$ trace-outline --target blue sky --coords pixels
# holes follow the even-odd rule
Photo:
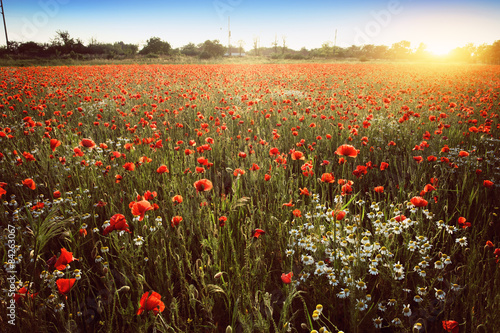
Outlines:
[[[219,39],[225,46],[228,41],[228,17],[230,17],[231,45],[243,40],[245,49],[251,49],[255,38],[259,38],[261,46],[270,47],[275,39],[282,45],[284,37],[288,47],[295,49],[305,48],[319,48],[325,42],[333,43],[337,32],[337,45],[344,47],[363,44],[388,45],[404,40],[410,41],[415,48],[422,42],[431,50],[438,52],[471,43],[477,44],[491,43],[500,38],[500,3],[496,1],[387,0],[361,1],[290,0],[286,1],[238,0],[202,0],[166,1],[148,0],[137,1],[125,0],[3,0],[8,32],[10,40],[24,42],[28,41],[49,42],[56,34],[57,30],[68,31],[73,38],[79,38],[86,46],[92,38],[100,42],[122,41],[142,46],[150,37],[156,36],[168,42],[174,47],[180,47],[190,42],[197,44],[209,39]],[[0,45],[5,45],[5,39],[0,37]]]

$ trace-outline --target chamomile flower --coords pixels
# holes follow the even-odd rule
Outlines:
[[[382,326],[383,321],[381,317],[377,317],[372,319],[374,324],[375,328],[381,328]]]
[[[456,243],[457,243],[461,246],[463,247],[467,245],[467,241],[466,237],[464,237],[456,239]]]
[[[404,316],[409,316],[407,317],[411,316],[411,312],[412,313],[410,308],[410,304],[408,304],[403,307],[403,311],[402,311]]]
[[[368,307],[368,305],[365,300],[361,299],[357,299],[356,302],[356,307],[359,311],[363,311],[367,309]]]
[[[445,297],[446,297],[446,293],[442,290],[440,289],[436,289],[435,287],[435,296],[438,300],[443,301],[444,301]]]

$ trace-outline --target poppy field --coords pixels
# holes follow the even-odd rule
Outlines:
[[[36,332],[493,332],[500,324],[500,218],[500,66],[415,64],[289,64],[219,65],[116,65],[96,66],[0,68],[0,216],[3,240],[0,253],[3,258],[0,326],[7,331]]]

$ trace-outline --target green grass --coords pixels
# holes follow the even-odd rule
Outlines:
[[[500,306],[498,265],[493,250],[500,245],[498,229],[499,170],[498,67],[408,64],[227,64],[167,64],[2,68],[2,133],[13,135],[0,140],[0,180],[3,184],[2,227],[15,226],[17,290],[24,286],[36,297],[24,297],[16,303],[16,326],[8,325],[7,308],[12,297],[5,288],[1,298],[2,326],[9,330],[41,332],[81,331],[86,332],[307,332],[324,327],[333,332],[373,332],[378,317],[385,332],[411,332],[418,321],[426,332],[442,332],[442,320],[457,320],[461,332],[491,332],[500,322],[494,311]],[[137,316],[141,296],[150,290],[159,293],[166,308],[156,316],[151,310]],[[129,203],[141,200],[148,190],[157,194],[147,199],[156,209],[147,211],[143,220],[133,216]],[[104,227],[114,214],[124,214],[131,233],[113,231],[103,236]],[[57,273],[52,257],[58,258],[62,247],[74,254],[69,268]],[[353,145],[360,153],[341,164],[335,152],[341,144]],[[56,279],[74,277],[81,276],[66,296],[57,289]],[[211,180],[213,189],[199,193],[193,185],[199,179]],[[409,207],[412,198],[422,195],[429,203],[424,207]],[[98,147],[90,149],[78,145],[84,137],[92,139]],[[8,231],[0,255],[8,262]],[[335,183],[321,182],[322,173],[334,173]],[[345,194],[340,179],[352,181],[352,192]],[[38,185],[34,191],[21,184],[28,177]],[[291,149],[303,152],[304,160],[292,160]],[[293,272],[292,283],[284,284],[280,275]],[[62,141],[55,151],[50,150],[50,137]],[[464,230],[457,221],[462,216],[472,225]],[[313,174],[303,175],[304,163],[310,163]],[[0,273],[1,284],[7,286],[8,271]],[[354,175],[357,166],[366,166],[366,174]],[[134,172],[122,168],[127,161],[135,164]],[[182,215],[182,221],[172,228],[172,217]],[[435,190],[421,194],[426,184],[434,184]],[[159,174],[155,170],[165,164],[170,172]],[[173,195],[182,195],[183,203],[173,204]],[[347,213],[341,221],[334,218],[340,210]],[[255,229],[263,229],[265,234],[254,238]],[[197,158],[205,157],[211,165],[202,165]],[[484,179],[495,183],[491,188],[483,186]],[[233,173],[238,167],[246,172],[236,177]],[[319,303],[323,306],[320,315],[313,313]],[[436,296],[436,289],[445,292],[442,300]],[[470,132],[471,125],[481,128],[482,132]],[[272,147],[279,149],[278,156],[269,154]],[[383,194],[374,191],[375,186],[384,186]],[[403,222],[394,220],[399,214],[408,218]],[[407,303],[412,315],[402,314]],[[75,148],[79,146],[84,156],[76,156]],[[390,166],[384,171],[379,168],[384,161]],[[422,287],[421,302],[414,301]],[[469,152],[467,157],[458,156],[461,150]],[[434,163],[427,160],[430,155],[438,157]],[[486,241],[492,241],[494,248],[485,247]],[[228,217],[223,227],[218,218]],[[456,242],[466,237],[467,246]],[[451,151],[441,152],[445,143]],[[305,187],[311,195],[300,194]],[[56,189],[63,195],[54,199]],[[45,207],[31,209],[40,202]],[[347,287],[350,295],[341,297]]]

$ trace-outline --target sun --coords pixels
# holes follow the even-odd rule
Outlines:
[[[448,55],[452,49],[453,48],[446,45],[431,45],[427,47],[427,51],[433,55],[436,56],[440,56],[440,57]]]

